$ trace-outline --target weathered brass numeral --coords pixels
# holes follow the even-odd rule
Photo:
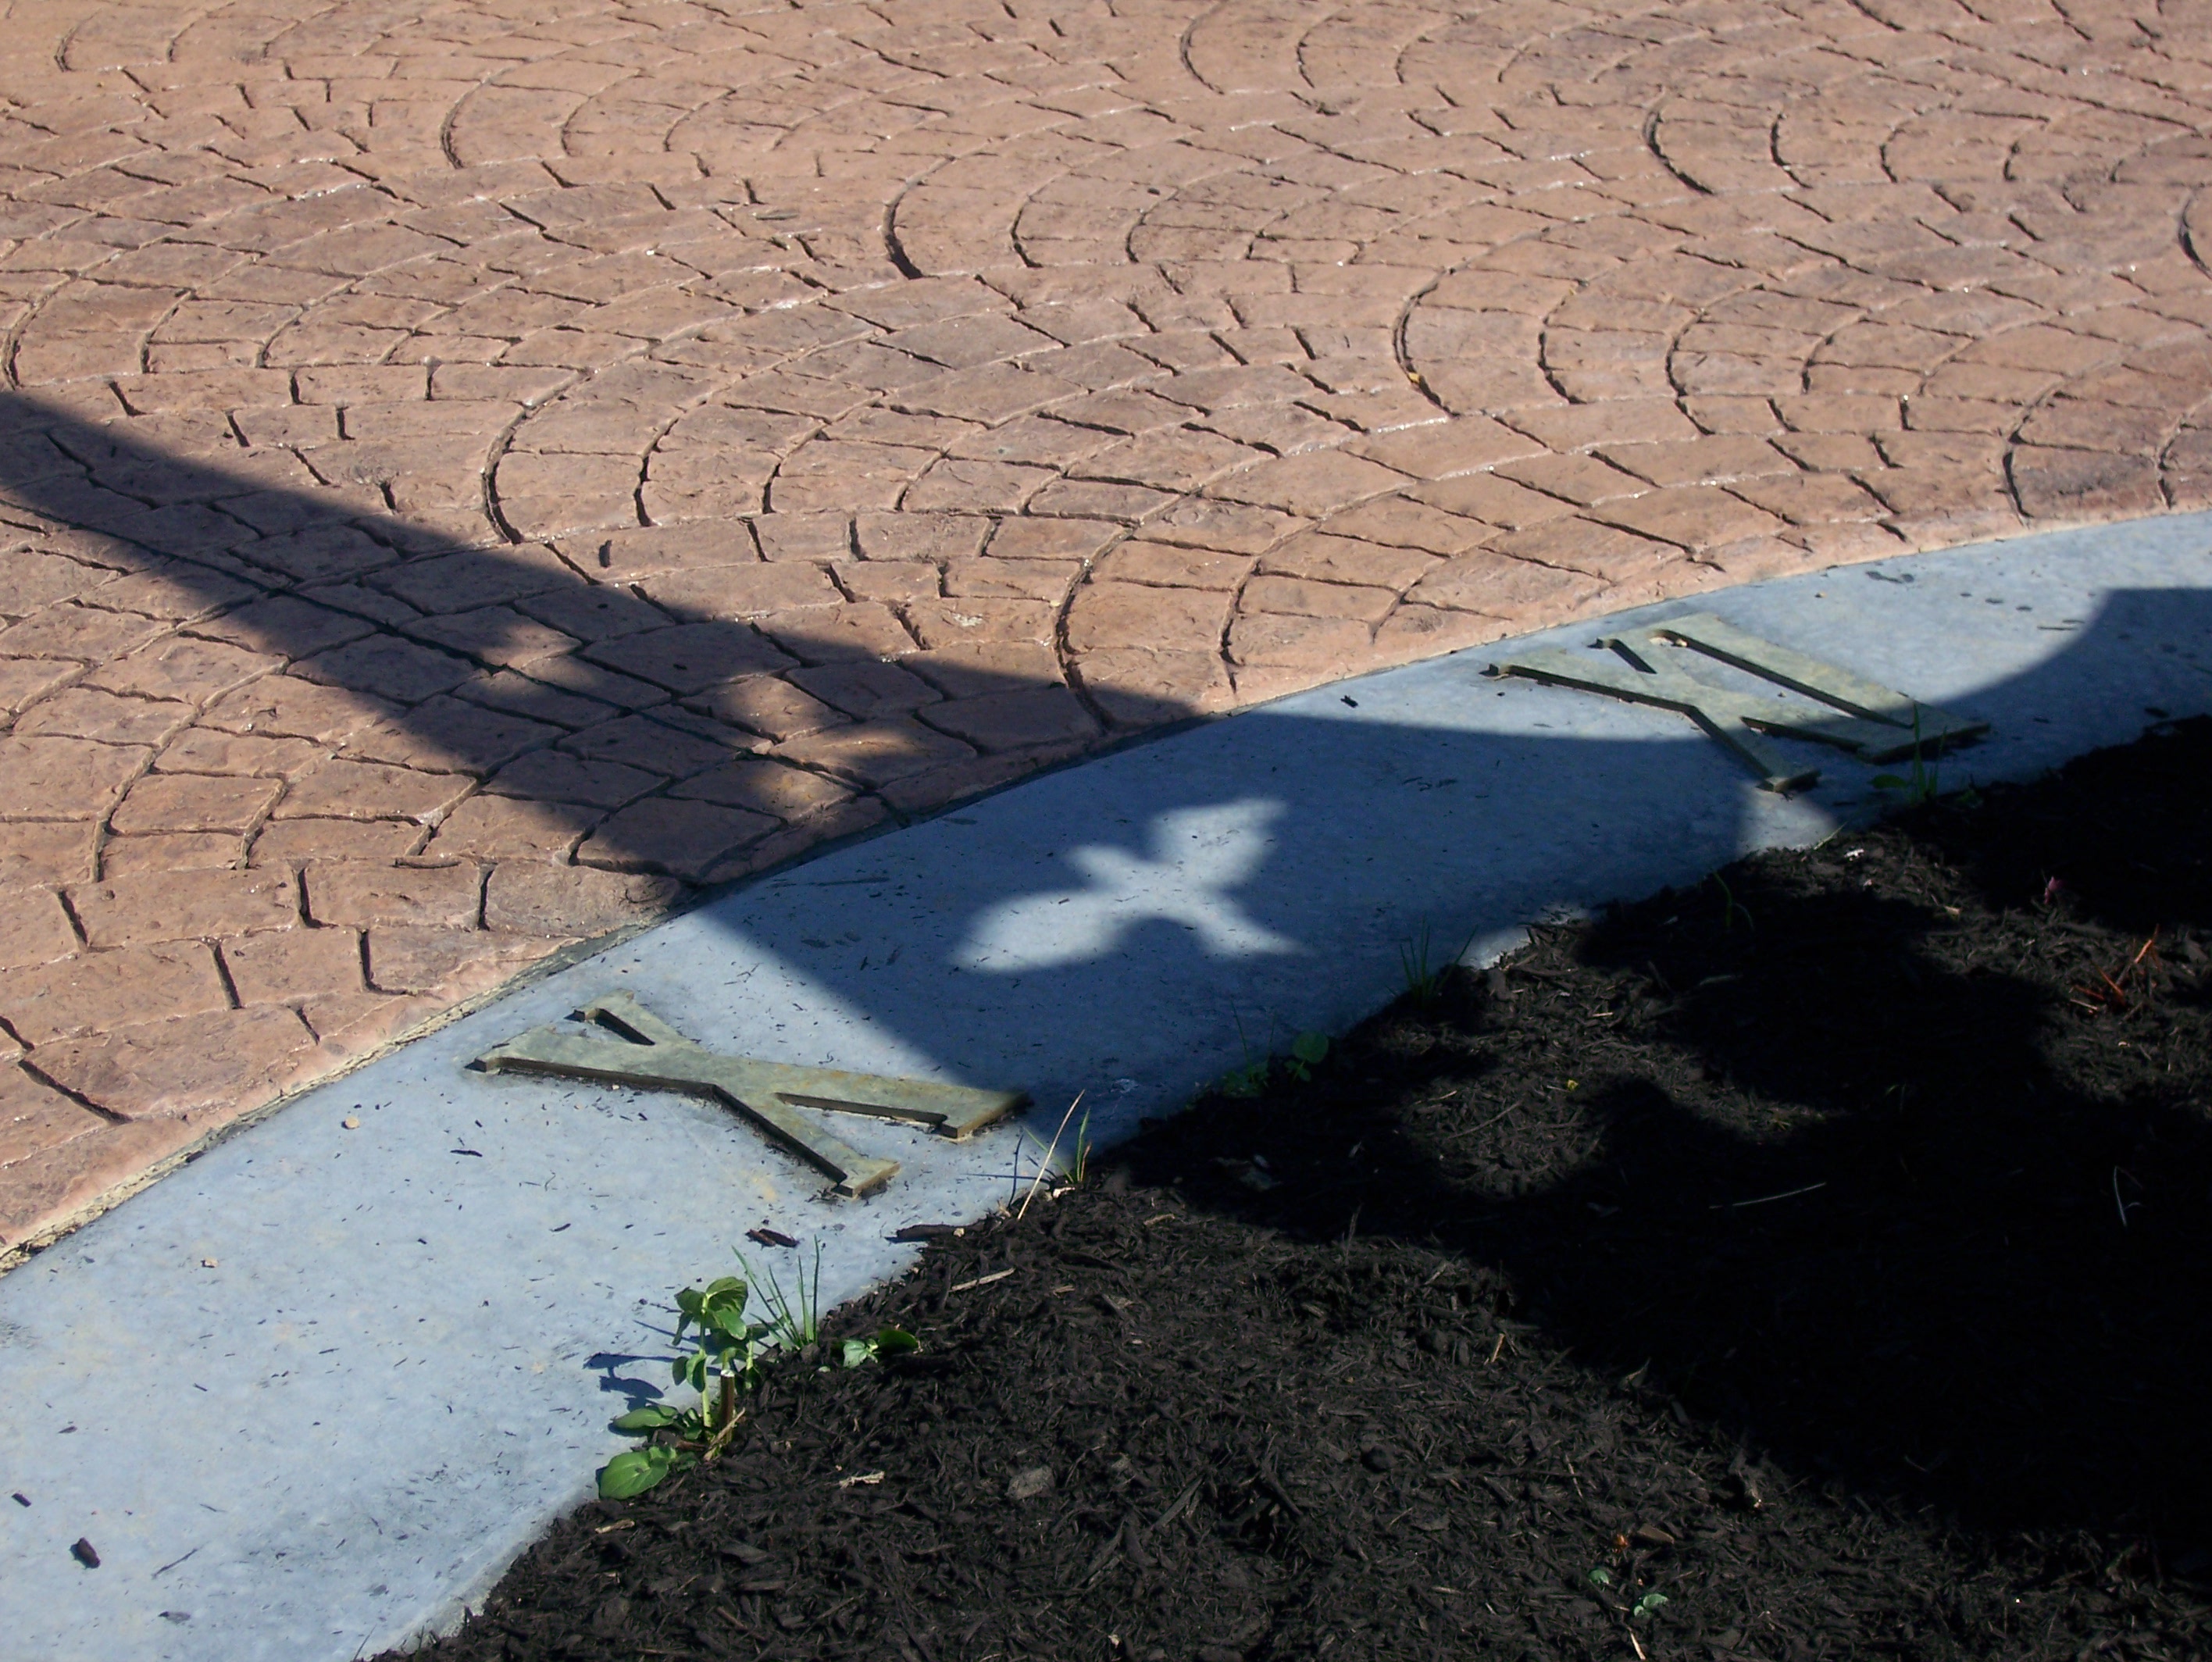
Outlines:
[[[1817,783],[1818,769],[1793,767],[1760,741],[1759,734],[1773,734],[1828,743],[1876,764],[1935,753],[1985,734],[1988,724],[1960,718],[1804,653],[1764,640],[1708,614],[1678,618],[1601,641],[1608,654],[1541,649],[1491,665],[1488,674],[1523,677],[1678,711],[1758,770],[1764,787],[1781,792]],[[1719,686],[1696,674],[1693,653],[1724,663],[1817,701],[1819,708]]]
[[[1028,1104],[1027,1095],[721,1055],[701,1047],[622,992],[588,1004],[577,1014],[585,1028],[551,1025],[533,1028],[477,1059],[486,1071],[531,1073],[697,1094],[726,1101],[777,1142],[830,1175],[838,1193],[856,1197],[879,1190],[898,1174],[899,1164],[854,1150],[799,1108],[817,1107],[921,1125],[941,1135],[960,1140]]]

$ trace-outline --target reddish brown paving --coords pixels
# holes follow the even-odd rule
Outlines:
[[[417,6],[23,6],[0,24],[0,307],[8,320],[0,582],[1,1021],[11,1033],[0,1155],[0,1247],[50,1232],[154,1162],[555,951],[889,815],[931,808],[1138,728],[1656,597],[2017,530],[2203,505],[2212,288],[2197,259],[2212,56],[2202,9],[1912,0],[1785,5],[1016,4],[506,7],[428,0]]]

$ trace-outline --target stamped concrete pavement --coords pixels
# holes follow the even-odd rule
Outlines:
[[[2212,283],[2201,260],[2212,173],[2212,8],[2001,0],[1608,4],[1160,0],[760,5],[258,0],[234,5],[15,4],[0,11],[0,1250],[40,1242],[234,1121],[561,951],[831,838],[937,806],[1143,729],[1552,622],[1794,569],[2212,501]]]

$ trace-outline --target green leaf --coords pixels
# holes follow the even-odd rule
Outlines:
[[[704,1295],[698,1289],[686,1288],[676,1293],[676,1306],[684,1316],[694,1319],[698,1318],[704,1306]]]
[[[865,1338],[848,1338],[842,1342],[842,1365],[848,1369],[858,1368],[875,1358],[877,1347],[873,1341]]]
[[[1654,1591],[1644,1594],[1637,1601],[1631,1612],[1632,1617],[1642,1617],[1650,1616],[1669,1603],[1668,1596],[1662,1592]]]
[[[1296,1059],[1310,1066],[1318,1065],[1325,1059],[1330,1050],[1330,1040],[1325,1034],[1310,1031],[1298,1034],[1291,1046],[1291,1054]]]
[[[681,1384],[686,1381],[687,1373],[688,1357],[679,1356],[671,1362],[671,1377],[673,1383]]]
[[[1589,1580],[1593,1586],[1602,1587],[1613,1586],[1613,1578],[1609,1571],[1601,1566],[1592,1569],[1589,1574]]]
[[[599,1474],[599,1490],[601,1499],[619,1500],[629,1498],[652,1489],[667,1476],[671,1465],[665,1450],[652,1449],[622,1453],[611,1459]]]
[[[682,1416],[680,1411],[663,1404],[646,1404],[622,1415],[612,1422],[612,1429],[627,1433],[641,1433],[659,1428],[677,1422]]]
[[[1235,1098],[1250,1098],[1261,1095],[1267,1086],[1271,1065],[1265,1061],[1225,1076],[1219,1088],[1223,1095]]]
[[[878,1330],[872,1341],[878,1354],[908,1354],[920,1350],[919,1338],[908,1331],[896,1325],[886,1325]]]

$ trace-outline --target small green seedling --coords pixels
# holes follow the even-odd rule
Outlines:
[[[765,1276],[766,1291],[759,1294],[768,1318],[759,1325],[758,1334],[774,1346],[795,1354],[817,1342],[819,1337],[819,1302],[823,1247],[818,1237],[815,1242],[811,1285],[810,1289],[805,1261],[797,1265],[793,1294],[787,1297],[772,1268],[763,1265],[763,1272],[756,1272],[742,1251],[737,1251],[738,1261],[758,1290],[762,1276]]]
[[[1723,933],[1732,933],[1735,919],[1740,914],[1749,931],[1755,931],[1755,924],[1747,908],[1736,900],[1730,887],[1723,877],[1716,872],[1711,879],[1721,889],[1724,902],[1723,915]]]
[[[1087,1180],[1095,1145],[1089,1134],[1090,1110],[1086,1107],[1077,1127],[1076,1135],[1066,1174],[1071,1183],[1079,1189]]]
[[[1419,1009],[1425,1010],[1433,1008],[1441,994],[1443,977],[1442,967],[1432,965],[1431,930],[1425,923],[1416,941],[1401,943],[1398,949],[1406,996]]]
[[[1272,1071],[1272,1058],[1263,1058],[1224,1076],[1217,1086],[1221,1094],[1232,1098],[1247,1099],[1260,1096],[1266,1090]]]
[[[1916,704],[1912,728],[1914,737],[1910,775],[1887,773],[1874,776],[1869,782],[1878,790],[1902,792],[1907,806],[1917,806],[1933,799],[1939,792],[1939,769],[1923,757],[1921,716]]]
[[[1245,1100],[1264,1094],[1271,1078],[1273,1065],[1272,1057],[1262,1054],[1255,1059],[1240,1019],[1237,1022],[1244,1065],[1222,1077],[1215,1088],[1222,1095]]]
[[[695,1348],[675,1359],[671,1370],[676,1383],[688,1383],[705,1396],[710,1381],[720,1380],[721,1398],[714,1425],[718,1430],[728,1422],[734,1410],[734,1392],[741,1379],[748,1390],[757,1388],[760,1378],[755,1345],[772,1329],[745,1319],[750,1289],[745,1279],[726,1276],[710,1283],[705,1289],[684,1289],[676,1295],[679,1318],[674,1337],[682,1346],[687,1330],[696,1330]]]
[[[872,1336],[844,1339],[841,1344],[841,1356],[843,1367],[848,1369],[856,1368],[890,1356],[911,1354],[919,1350],[919,1342],[913,1334],[897,1325],[884,1325]]]
[[[1071,1102],[1037,1165],[1028,1192],[1016,1214],[1017,1221],[1024,1216],[1030,1205],[1055,1169],[1054,1162],[1060,1139],[1067,1129],[1068,1121],[1083,1102],[1085,1093],[1080,1092]],[[1087,1137],[1089,1113],[1087,1108],[1078,1131],[1073,1164],[1058,1168],[1060,1174],[1079,1186],[1083,1180],[1081,1168],[1087,1166],[1089,1149]],[[1018,1143],[1017,1158],[1017,1183],[1018,1180]]]
[[[671,1363],[672,1380],[697,1391],[700,1403],[690,1410],[659,1404],[643,1405],[617,1418],[613,1429],[650,1438],[647,1447],[616,1455],[599,1473],[601,1498],[626,1499],[651,1489],[675,1471],[719,1455],[732,1438],[741,1416],[735,1403],[738,1390],[755,1391],[762,1380],[757,1344],[770,1331],[769,1325],[747,1320],[748,1284],[740,1277],[722,1277],[702,1288],[685,1288],[675,1295],[678,1318],[673,1337],[679,1352]]]
[[[1651,1616],[1671,1601],[1663,1592],[1654,1591],[1644,1593],[1638,1599],[1630,1612],[1632,1619],[1639,1619]]]
[[[1271,1054],[1255,1057],[1247,1043],[1244,1049],[1245,1065],[1222,1077],[1212,1088],[1223,1095],[1246,1100],[1263,1095],[1274,1079],[1279,1059]],[[1332,1042],[1327,1034],[1307,1030],[1297,1034],[1291,1042],[1289,1056],[1279,1059],[1283,1072],[1291,1079],[1304,1083],[1313,1078],[1313,1071],[1328,1057]]]
[[[1614,1579],[1609,1569],[1601,1566],[1590,1569],[1588,1578],[1592,1586],[1602,1588],[1612,1586]]]

